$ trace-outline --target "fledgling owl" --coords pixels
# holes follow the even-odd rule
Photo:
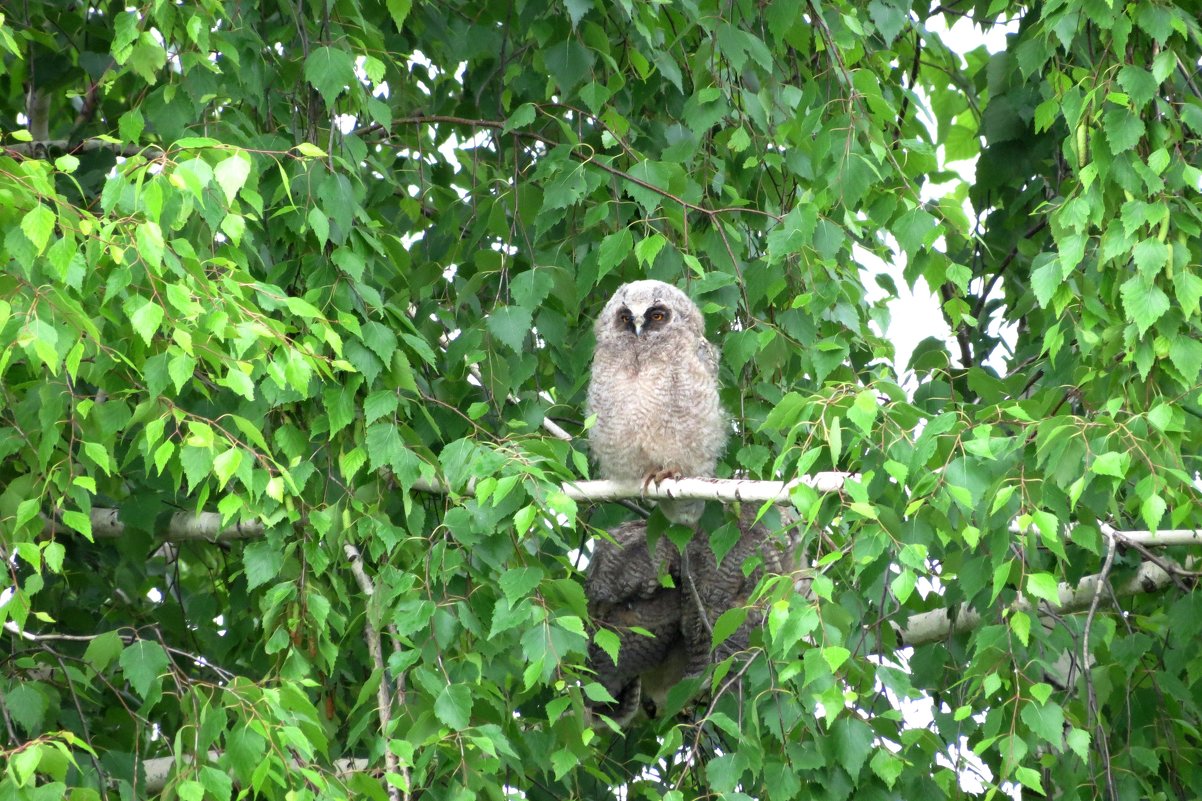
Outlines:
[[[587,412],[597,416],[588,438],[602,479],[641,479],[645,485],[668,478],[712,476],[728,435],[728,423],[718,397],[718,355],[714,346],[705,339],[702,313],[683,291],[656,279],[626,283],[612,295],[595,324],[596,346],[587,401]],[[663,501],[659,505],[671,522],[694,526],[703,511],[704,501]]]

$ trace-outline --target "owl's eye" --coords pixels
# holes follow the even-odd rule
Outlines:
[[[630,312],[626,310],[622,310],[618,315],[618,320],[623,324],[628,324],[632,322],[633,318]]]
[[[656,308],[647,313],[647,318],[649,321],[658,323],[666,320],[668,315],[666,310]]]

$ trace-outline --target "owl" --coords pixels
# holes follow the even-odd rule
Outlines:
[[[623,284],[608,301],[595,323],[596,346],[587,398],[587,412],[597,417],[589,433],[589,443],[602,479],[640,479],[645,486],[668,478],[712,476],[728,435],[728,423],[718,397],[718,356],[715,347],[705,339],[702,313],[683,291],[661,281],[644,280]],[[659,505],[671,522],[694,526],[704,507],[704,501],[664,501]]]
[[[687,654],[681,640],[682,596],[676,586],[680,573],[680,554],[671,542],[661,536],[653,557],[646,541],[646,525],[642,520],[621,524],[606,538],[595,541],[585,584],[590,616],[594,625],[611,630],[620,642],[616,661],[594,641],[590,645],[587,661],[598,682],[617,700],[616,704],[589,704],[592,711],[604,714],[623,726],[641,709],[644,680],[657,683],[653,676],[662,672],[666,663],[675,667],[667,682],[670,686],[680,679]]]
[[[616,661],[593,641],[587,660],[599,683],[617,700],[616,704],[590,704],[590,711],[603,713],[623,726],[645,706],[661,707],[670,689],[684,677],[702,674],[711,662],[717,662],[748,648],[752,629],[762,624],[763,612],[753,605],[742,625],[713,651],[712,628],[720,615],[733,607],[746,605],[764,574],[790,574],[796,570],[798,531],[790,522],[784,535],[774,535],[763,522],[754,522],[755,510],[747,506],[739,517],[739,538],[718,561],[706,535],[694,536],[682,554],[665,536],[657,540],[654,556],[648,547],[645,521],[628,521],[612,531],[610,537],[595,540],[585,587],[592,624],[612,630],[620,642]]]

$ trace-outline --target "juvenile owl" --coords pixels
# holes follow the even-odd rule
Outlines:
[[[683,291],[661,281],[644,280],[625,284],[609,299],[595,325],[596,346],[587,401],[588,413],[597,415],[588,440],[603,479],[641,479],[645,485],[668,478],[712,476],[728,434],[727,420],[718,397],[718,353],[705,338],[702,313]],[[661,501],[660,507],[671,522],[695,525],[704,507],[704,501]]]

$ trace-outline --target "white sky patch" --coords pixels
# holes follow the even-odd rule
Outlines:
[[[938,296],[921,276],[911,288],[902,277],[907,259],[902,255],[890,262],[886,262],[856,245],[853,249],[853,258],[865,271],[867,299],[873,301],[882,299],[887,293],[878,287],[873,277],[882,273],[890,276],[898,289],[898,295],[887,303],[891,318],[888,330],[881,333],[893,342],[895,350],[894,368],[900,382],[914,389],[914,374],[906,368],[916,346],[925,338],[934,337],[946,342],[954,360],[960,351],[955,345],[954,336],[943,315]],[[948,29],[943,17],[936,16],[926,21],[927,30],[941,39],[954,53],[963,54],[983,46],[991,53],[1005,50],[1008,34],[1017,32],[1018,20],[982,28],[967,18],[961,17]],[[975,179],[976,159],[945,162],[941,147],[938,152],[940,163],[960,175],[960,180],[922,186],[920,196],[923,202],[940,199],[961,183],[971,184]],[[919,100],[915,112],[933,134],[934,119],[925,96],[919,88]],[[1003,340],[1012,348],[1018,327],[1013,323],[1002,330]],[[1000,372],[1005,365],[995,352],[989,363]],[[965,201],[965,213],[974,220],[976,213]],[[1000,285],[990,295],[1000,297]],[[942,241],[935,246],[941,250]]]

